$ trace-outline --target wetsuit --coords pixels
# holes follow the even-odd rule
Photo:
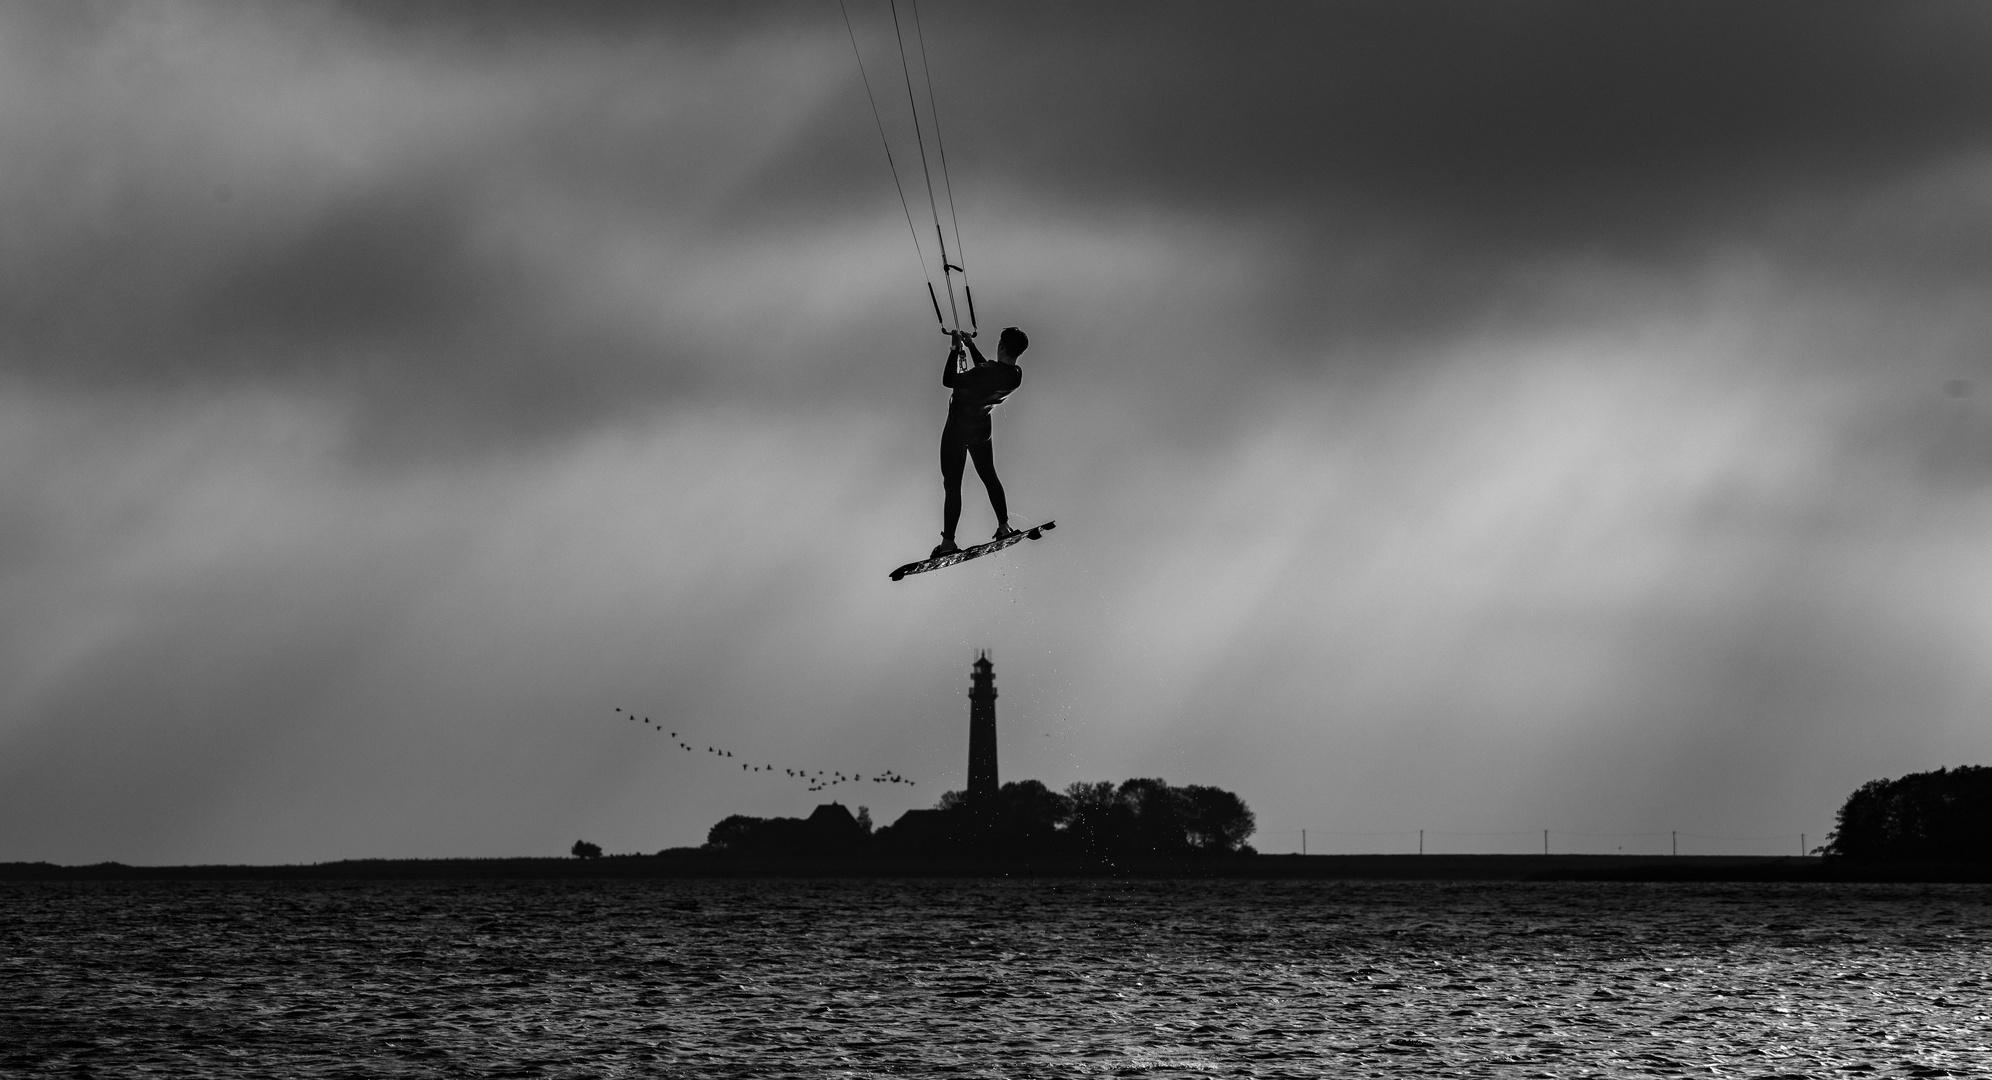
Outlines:
[[[1021,372],[1014,364],[988,361],[980,353],[972,339],[963,337],[949,353],[944,367],[943,384],[953,389],[941,442],[941,462],[945,495],[943,536],[952,540],[961,511],[961,488],[965,457],[972,460],[984,485],[999,523],[1008,522],[1006,498],[993,462],[991,411],[1021,384]],[[965,371],[957,371],[962,345],[973,364]]]

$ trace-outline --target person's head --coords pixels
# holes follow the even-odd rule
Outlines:
[[[998,360],[1013,363],[1028,348],[1029,340],[1026,334],[1019,328],[1012,326],[1002,330],[998,343]]]

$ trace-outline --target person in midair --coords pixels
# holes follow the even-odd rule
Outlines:
[[[955,534],[961,511],[961,488],[965,458],[972,461],[987,492],[998,524],[993,540],[1017,534],[1009,524],[1006,497],[993,462],[991,410],[1021,385],[1021,373],[1016,360],[1028,346],[1028,337],[1017,327],[1007,327],[1000,333],[995,362],[984,359],[971,336],[955,330],[943,373],[943,385],[953,390],[941,441],[941,465],[944,488],[944,525],[941,542],[929,557],[936,558],[958,551]]]

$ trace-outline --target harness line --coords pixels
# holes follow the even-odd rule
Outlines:
[[[966,267],[967,258],[959,227],[957,207],[952,198],[951,179],[946,160],[945,148],[922,25],[918,9],[918,0],[910,0],[916,27],[916,37],[922,58],[923,72],[929,95],[929,109],[935,129],[938,153],[943,170],[944,194],[950,204],[951,222],[956,240],[956,254],[960,264],[952,267],[944,260],[944,279],[949,269],[960,272],[964,280],[964,292],[970,312],[972,330],[979,330]]]
[[[957,330],[959,325],[959,315],[952,286],[952,279],[948,272],[949,265],[945,237],[939,219],[931,173],[924,150],[924,138],[919,120],[917,104],[910,76],[910,68],[906,56],[900,22],[897,16],[896,0],[890,0],[896,38],[902,63],[902,69],[913,119],[925,181],[944,270],[944,279],[950,298],[950,310]]]
[[[883,127],[882,119],[876,103],[862,59],[844,0],[839,0],[840,7],[859,68],[861,76],[881,139],[895,186],[910,233],[915,243],[916,255],[921,265],[923,278],[926,282],[937,320],[945,331],[947,322],[941,316],[937,301],[931,283],[931,276],[925,265],[923,252],[920,247],[917,230],[912,221],[909,207],[903,191],[903,186],[897,174],[896,164],[891,153],[890,144]],[[943,248],[943,261],[945,266],[945,248]],[[931,201],[931,184],[929,184]]]

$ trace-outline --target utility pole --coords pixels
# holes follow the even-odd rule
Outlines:
[[[1806,853],[1806,835],[1802,832],[1800,835],[1801,842],[1800,847],[1800,856],[1803,857]]]
[[[1543,830],[1543,852],[1546,857],[1549,853],[1549,829]]]
[[[1672,855],[1678,857],[1678,830],[1671,832],[1672,842]]]
[[[1302,854],[1307,855],[1307,840],[1306,829],[1302,829]]]
[[[1419,829],[1418,853],[1421,857],[1424,853],[1424,836],[1425,830]]]

